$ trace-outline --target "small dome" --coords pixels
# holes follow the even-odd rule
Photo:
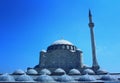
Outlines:
[[[111,81],[118,80],[116,77],[108,74],[103,76],[102,75],[101,80]]]
[[[85,64],[83,64],[83,68],[88,68],[89,66]]]
[[[37,80],[35,81],[46,82],[55,82],[53,78],[51,76],[45,75],[41,75],[35,79]]]
[[[61,75],[65,74],[66,73],[63,69],[59,68],[55,70],[54,73],[54,74]]]
[[[77,80],[80,81],[95,81],[96,79],[94,77],[87,74],[82,76]]]
[[[108,72],[103,70],[99,70],[101,69],[97,70],[97,72],[96,72],[98,75],[103,74],[107,74]]]
[[[75,80],[70,76],[65,74],[61,76],[57,79],[57,81],[64,82],[74,82]]]
[[[27,74],[31,74],[29,75],[34,74],[38,74],[38,72],[34,69],[28,69],[27,72]]]
[[[94,75],[96,73],[91,69],[85,69],[83,72],[83,74],[87,74]]]
[[[25,73],[23,70],[19,69],[17,71],[16,69],[13,73],[13,74],[18,75],[26,74]]]
[[[46,69],[42,69],[42,70],[38,73],[43,75],[44,74],[50,75],[51,74],[50,70]]]
[[[34,69],[35,68],[39,68],[39,65],[35,65]]]
[[[46,50],[41,50],[41,52],[46,52]]]
[[[12,82],[16,81],[14,79],[14,77],[13,77],[6,73],[7,74],[0,75],[0,81]]]
[[[59,40],[55,41],[52,45],[65,44],[70,45],[74,45],[72,43],[66,40],[60,39],[62,40]]]
[[[29,76],[25,74],[23,75],[22,75],[17,78],[16,77],[16,81],[26,81],[33,82],[33,81],[32,77]]]
[[[79,70],[75,69],[71,69],[69,72],[70,75],[80,75],[81,74]]]
[[[82,50],[77,48],[76,51],[82,52]]]

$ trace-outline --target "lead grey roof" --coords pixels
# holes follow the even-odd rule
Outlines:
[[[95,74],[95,72],[91,69],[85,69],[83,72],[83,74]]]
[[[13,79],[15,78],[10,75],[6,73],[7,74],[0,75],[0,81],[12,82],[16,81]]]
[[[65,74],[61,76],[57,79],[57,81],[64,82],[74,82],[75,80],[70,76]]]
[[[107,74],[108,72],[104,70],[99,69],[99,71],[98,69],[96,73],[99,74]]]
[[[87,74],[82,76],[77,80],[80,81],[95,81],[96,79],[94,77]]]
[[[110,81],[118,80],[116,77],[108,74],[103,76],[102,75],[101,80],[105,80]]]
[[[65,44],[70,45],[74,45],[72,43],[66,40],[62,39],[60,40],[58,40],[52,43],[52,45]]]
[[[42,69],[39,73],[40,74],[45,74],[50,75],[51,74],[50,70],[49,70],[45,68],[46,69]]]
[[[34,69],[28,69],[27,72],[27,74],[38,74],[38,72]]]
[[[73,75],[76,74],[78,75],[81,74],[79,70],[75,69],[71,69],[69,72],[69,74]]]
[[[13,74],[17,74],[22,75],[20,74],[25,74],[25,72],[23,70],[19,69],[18,69],[14,71]]]
[[[51,76],[47,75],[41,75],[35,79],[37,80],[35,81],[46,82],[55,82],[53,78]]]
[[[16,77],[16,81],[26,81],[33,82],[32,76],[31,78],[29,75],[23,74],[25,75],[22,75],[17,78]]]
[[[56,74],[65,74],[66,73],[62,68],[58,68],[53,72]]]

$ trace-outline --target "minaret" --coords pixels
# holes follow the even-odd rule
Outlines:
[[[91,39],[92,53],[92,62],[93,60],[92,68],[94,71],[98,70],[100,68],[97,61],[96,54],[95,42],[94,37],[94,32],[93,27],[94,29],[94,23],[92,21],[92,15],[90,9],[89,11],[89,25],[90,31]]]

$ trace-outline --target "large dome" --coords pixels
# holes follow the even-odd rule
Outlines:
[[[60,40],[58,40],[54,42],[48,47],[47,51],[50,51],[48,52],[55,50],[67,50],[76,51],[77,47],[75,46],[70,42],[66,40],[62,39]]]
[[[74,45],[72,43],[66,40],[62,39],[60,40],[58,40],[52,43],[52,45],[65,44],[70,45]]]

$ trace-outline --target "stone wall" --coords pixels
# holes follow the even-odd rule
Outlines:
[[[40,53],[41,55],[40,56],[40,60],[39,67],[42,68],[48,68],[46,69],[53,68],[63,68],[65,70],[66,69],[70,69],[74,68],[78,69],[82,67],[83,63],[82,65],[82,57],[81,52],[77,51],[71,52],[73,51],[67,50],[52,50],[54,51],[44,53]]]

